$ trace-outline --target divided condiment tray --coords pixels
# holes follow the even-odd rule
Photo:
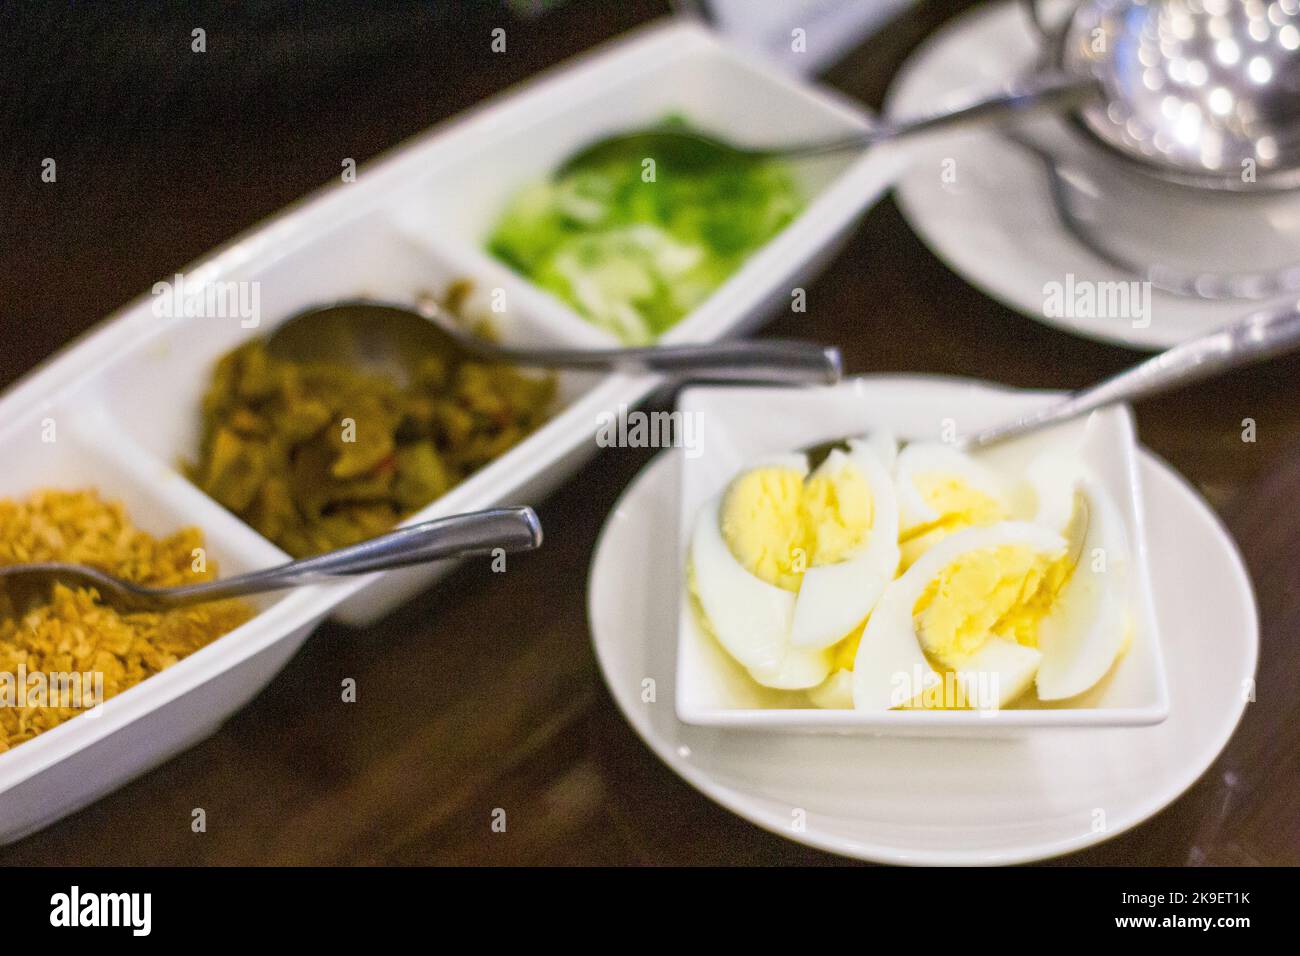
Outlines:
[[[606,345],[613,339],[481,251],[493,217],[516,188],[545,174],[572,150],[610,130],[650,123],[674,111],[738,141],[774,141],[844,132],[868,122],[864,109],[729,50],[696,23],[655,24],[544,75],[430,131],[359,171],[355,182],[335,184],[180,272],[184,295],[235,282],[257,314],[174,316],[161,310],[171,287],[154,287],[0,397],[0,497],[19,497],[41,488],[92,488],[125,504],[135,524],[156,536],[197,524],[225,575],[279,563],[288,555],[187,481],[178,464],[196,453],[200,399],[216,358],[304,307],[360,294],[403,301],[466,279],[474,285],[471,308],[489,315],[506,341]],[[172,667],[0,756],[0,842],[10,842],[69,813],[205,737],[267,684],[326,615],[357,626],[372,623],[449,570],[446,563],[308,587],[260,599],[257,617]],[[802,214],[664,338],[668,341],[707,341],[752,327],[827,260],[861,214],[888,185],[895,161],[875,155],[812,161],[799,170],[809,202]],[[555,416],[526,439],[409,519],[415,521],[503,504],[535,504],[589,458],[601,414],[639,403],[658,383],[653,377],[563,375]],[[485,313],[490,292],[507,309]]]

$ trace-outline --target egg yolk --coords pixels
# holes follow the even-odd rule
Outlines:
[[[758,468],[741,475],[727,490],[721,507],[720,530],[733,555],[750,573],[771,584],[793,592],[799,591],[803,573],[809,567],[836,563],[848,557],[865,542],[873,521],[871,498],[866,480],[857,469],[849,466],[805,480],[796,469],[778,467]]]
[[[808,532],[811,548],[809,553],[811,567],[838,563],[848,557],[864,543],[873,521],[871,494],[865,479],[856,468],[844,467],[830,474],[813,477],[805,485],[801,506],[802,521]]]
[[[937,520],[910,530],[900,538],[901,570],[905,570],[922,554],[943,538],[957,531],[972,527],[986,527],[1007,519],[1009,514],[1003,504],[992,496],[972,486],[960,477],[938,473],[916,475],[915,485],[928,506],[941,516]]]
[[[801,474],[792,468],[759,468],[748,472],[734,481],[725,494],[720,515],[721,534],[736,559],[751,573],[770,584],[792,591],[798,590],[802,572],[796,570],[800,554],[804,554],[805,531],[800,510],[804,482]]]
[[[913,609],[916,632],[925,650],[945,666],[958,666],[962,660],[977,652],[991,635],[1014,641],[1026,646],[1037,647],[1039,625],[1075,566],[1070,554],[1052,555],[1021,545],[1005,545],[968,552],[944,568],[923,594]]]

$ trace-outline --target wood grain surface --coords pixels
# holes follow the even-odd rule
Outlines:
[[[507,581],[469,566],[371,629],[322,628],[261,695],[208,740],[70,818],[0,851],[0,864],[826,864],[844,861],[768,834],[712,804],[664,767],[625,724],[597,674],[585,614],[587,564],[604,515],[649,454],[607,449],[538,509],[548,533],[545,550],[513,560]],[[288,3],[212,7],[206,60],[188,52],[193,17],[70,5],[0,11],[0,88],[20,90],[3,143],[0,386],[9,382],[157,280],[338,174],[340,157],[366,158],[567,56],[665,12],[663,2],[576,0],[536,19],[488,4],[421,5],[378,2],[316,21]],[[1292,357],[1140,405],[1141,440],[1195,483],[1224,518],[1246,555],[1264,621],[1258,693],[1226,752],[1187,794],[1146,824],[1062,864],[1300,864],[1300,411],[1300,358]],[[842,346],[849,370],[957,373],[1030,387],[1076,387],[1134,362],[1135,353],[1070,337],[1015,314],[969,287],[926,251],[888,198],[876,207],[828,271],[808,291],[808,314],[777,317],[763,334],[806,337]],[[937,25],[969,3],[924,3],[857,49],[828,75],[829,83],[876,107],[902,58]],[[510,31],[507,55],[488,54],[489,31],[499,21]],[[40,184],[40,159],[58,157],[58,186]],[[489,833],[494,807],[509,807],[509,833]],[[345,676],[358,681],[359,702],[341,704],[338,689]],[[194,807],[207,810],[207,833],[189,830]],[[1257,421],[1257,442],[1241,442],[1242,419]]]

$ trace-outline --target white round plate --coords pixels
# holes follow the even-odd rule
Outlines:
[[[942,261],[976,288],[1033,319],[1083,336],[1142,349],[1162,349],[1218,328],[1260,307],[1260,303],[1240,300],[1212,301],[1152,291],[1149,314],[1139,322],[1115,317],[1058,317],[1045,315],[1045,284],[1065,284],[1067,274],[1086,282],[1131,282],[1135,277],[1108,264],[1076,240],[1057,220],[1041,161],[997,131],[979,127],[911,144],[906,168],[894,187],[900,209],[915,232]],[[961,16],[931,37],[908,59],[890,86],[886,114],[906,117],[958,105],[976,91],[994,91],[1029,69],[1036,57],[1037,41],[1019,4],[1007,3],[978,8]],[[1057,142],[1057,153],[1073,148],[1061,119],[1035,120],[1035,139]],[[946,182],[941,175],[947,161],[955,163],[956,182]],[[1190,230],[1191,222],[1170,220],[1170,229]]]
[[[1258,647],[1257,617],[1251,587],[1234,544],[1200,497],[1168,467],[1144,451],[1141,464],[1156,604],[1169,675],[1170,713],[1165,723],[1143,728],[1034,731],[1023,738],[982,740],[781,734],[688,726],[674,712],[677,580],[675,536],[664,529],[677,516],[678,452],[663,453],[632,482],[607,520],[595,552],[589,580],[589,615],[596,655],[612,695],[636,731],[669,767],[717,803],[772,832],[821,849],[866,860],[906,864],[967,865],[1028,862],[1080,850],[1139,824],[1173,801],[1205,771],[1225,746],[1244,709],[1243,681],[1254,677]],[[655,703],[642,702],[643,680],[656,683]]]

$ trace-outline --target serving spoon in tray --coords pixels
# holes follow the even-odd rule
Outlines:
[[[122,611],[159,611],[228,598],[268,592],[350,576],[502,550],[508,553],[532,550],[540,546],[543,532],[534,510],[527,507],[506,507],[450,516],[405,527],[353,545],[265,569],[223,579],[167,588],[147,587],[84,565],[53,563],[19,564],[0,567],[0,586],[15,594],[42,594],[55,583],[96,590],[103,602]]]
[[[430,293],[417,296],[413,306],[365,298],[343,300],[301,311],[274,328],[267,339],[268,353],[284,360],[327,362],[386,374],[401,384],[410,381],[423,358],[450,349],[489,362],[537,368],[648,373],[677,378],[793,384],[834,384],[842,377],[842,361],[838,349],[798,340],[769,340],[606,348],[560,348],[504,345],[470,333]]]

